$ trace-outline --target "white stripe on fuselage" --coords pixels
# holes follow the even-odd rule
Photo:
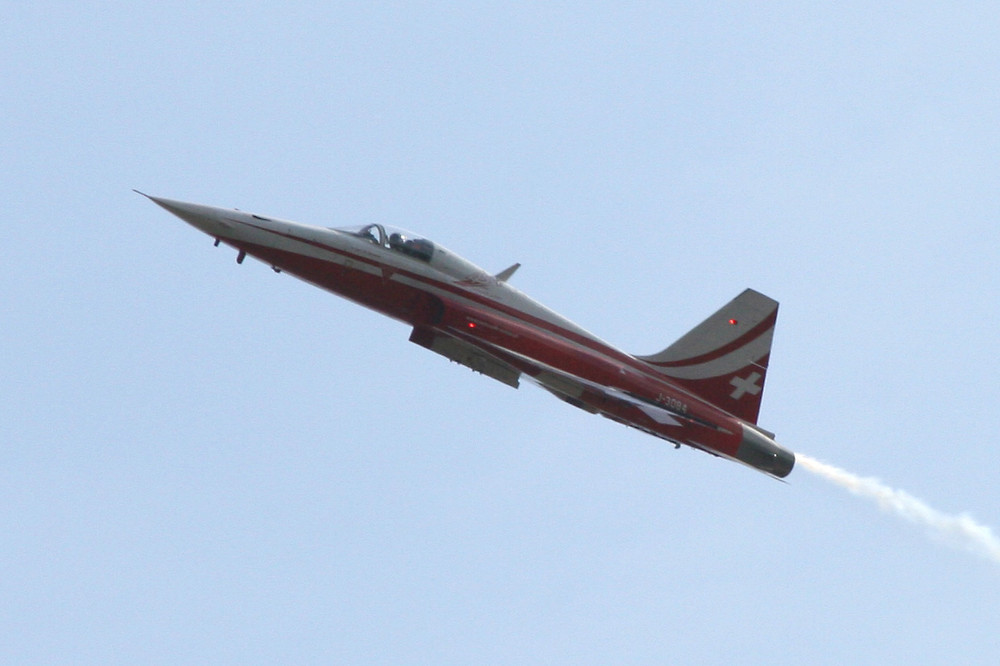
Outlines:
[[[237,211],[227,211],[226,220],[246,230],[246,234],[234,234],[233,242],[245,241],[320,260],[379,277],[385,276],[384,268],[390,268],[389,279],[405,285],[461,304],[484,308],[502,316],[515,316],[523,323],[548,335],[553,335],[571,345],[582,345],[661,383],[665,377],[645,363],[620,350],[506,283],[497,280],[485,272],[460,278],[443,273],[432,266],[344,232],[283,220],[256,217]],[[679,386],[672,385],[675,391],[699,402],[704,400]],[[538,321],[546,322],[550,327],[539,326]]]
[[[391,269],[390,280],[452,300],[460,300],[463,304],[489,308],[500,314],[509,315],[494,306],[498,304],[553,325],[557,329],[546,332],[557,334],[568,342],[579,344],[562,334],[563,330],[587,339],[606,350],[619,351],[593,334],[548,308],[506,283],[497,280],[484,271],[479,275],[453,277],[439,271],[430,265],[346,233],[282,220],[241,220],[229,215],[227,221],[238,224],[249,232],[245,238],[242,234],[234,234],[234,242],[245,241],[324,261],[379,277],[384,276],[384,266]]]

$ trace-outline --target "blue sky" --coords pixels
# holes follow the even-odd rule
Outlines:
[[[997,452],[1000,153],[1000,12],[989,3],[674,5],[666,3],[302,3],[290,8],[270,3],[33,3],[7,8],[0,30],[0,199],[5,218],[0,420],[0,660],[13,663],[997,663],[1000,571],[797,469],[786,484],[571,409],[530,385],[514,392],[409,344],[405,327],[222,249],[130,190],[332,226],[385,222],[418,231],[492,271],[521,261],[516,286],[625,350],[657,352],[749,285],[782,302],[760,423],[788,447],[903,488],[934,506],[1000,526]]]

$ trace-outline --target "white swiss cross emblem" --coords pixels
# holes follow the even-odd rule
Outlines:
[[[731,399],[738,400],[748,393],[753,396],[758,395],[763,388],[756,383],[761,377],[760,373],[756,372],[752,372],[747,378],[735,377],[731,379],[730,383],[735,389],[730,395]]]

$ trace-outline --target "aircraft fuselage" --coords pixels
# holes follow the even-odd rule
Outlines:
[[[516,265],[496,277],[436,244],[378,224],[349,230],[318,227],[243,212],[149,196],[152,201],[220,242],[238,250],[240,262],[246,254],[286,273],[412,326],[411,341],[514,387],[525,377],[571,404],[670,441],[744,463],[776,477],[785,477],[794,466],[794,455],[776,444],[770,434],[666,376],[656,365],[619,350],[506,283]],[[733,397],[742,390],[759,391],[751,373],[743,390],[733,379]],[[723,347],[716,356],[730,353]]]

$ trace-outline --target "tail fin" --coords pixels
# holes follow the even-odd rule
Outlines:
[[[762,294],[748,289],[742,293],[666,349],[656,355],[635,357],[652,366],[671,380],[743,420],[755,424],[759,412],[779,303]]]

